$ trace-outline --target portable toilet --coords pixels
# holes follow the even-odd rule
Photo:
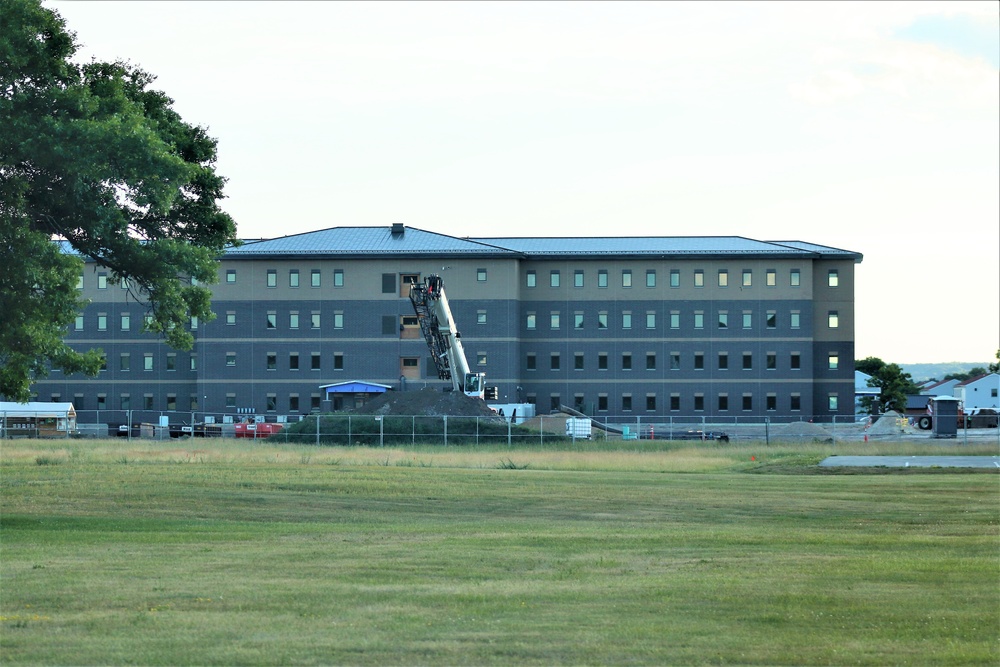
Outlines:
[[[959,401],[957,398],[945,396],[939,396],[932,399],[933,405],[933,424],[932,426],[933,438],[957,438],[958,408]]]

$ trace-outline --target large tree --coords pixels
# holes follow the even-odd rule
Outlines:
[[[237,243],[235,223],[219,206],[225,180],[215,172],[217,142],[202,127],[186,124],[172,108],[173,100],[150,87],[155,78],[127,62],[73,62],[77,39],[57,13],[41,6],[40,0],[0,0],[0,247],[5,252],[0,265],[0,395],[23,401],[30,397],[32,381],[52,369],[95,374],[102,363],[100,350],[76,351],[63,342],[68,327],[84,305],[76,288],[86,257],[107,269],[113,281],[126,280],[135,298],[149,308],[149,330],[161,334],[172,347],[191,348],[190,317],[211,320],[210,291],[204,286],[217,280],[217,258],[227,246]]]
[[[863,360],[856,360],[855,365],[856,370],[871,376],[867,382],[869,387],[877,388],[881,391],[878,399],[883,410],[894,410],[903,415],[906,408],[906,396],[919,394],[919,388],[913,381],[909,373],[905,373],[899,365],[893,363],[887,364],[877,357],[869,357]],[[867,409],[871,409],[871,399],[865,396],[862,400],[862,405]]]

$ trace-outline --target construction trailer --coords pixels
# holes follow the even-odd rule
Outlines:
[[[0,437],[67,437],[77,432],[76,413],[73,403],[43,402],[16,403],[12,402],[0,402]]]

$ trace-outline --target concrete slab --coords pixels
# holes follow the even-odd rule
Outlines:
[[[830,456],[818,465],[828,467],[951,467],[972,468],[1000,468],[1000,456]]]

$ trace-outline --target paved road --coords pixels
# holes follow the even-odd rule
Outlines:
[[[1000,456],[831,456],[821,462],[819,466],[834,467],[848,466],[857,467],[930,467],[1000,468]]]

